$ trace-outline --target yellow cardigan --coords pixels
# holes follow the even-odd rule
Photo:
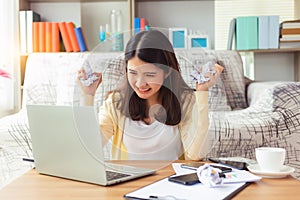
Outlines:
[[[208,92],[201,91],[194,92],[196,101],[193,103],[189,103],[188,104],[189,100],[185,101],[183,105],[183,110],[187,109],[181,121],[178,125],[179,131],[181,136],[182,146],[184,154],[181,158],[184,159],[196,160],[200,160],[204,158],[208,152],[209,148],[209,138],[208,129],[209,125],[208,108]],[[110,94],[101,107],[99,111],[99,119],[100,127],[104,144],[112,138],[112,158],[117,160],[122,159],[127,159],[127,154],[122,141],[124,130],[125,117],[116,106],[117,95]],[[84,95],[84,105],[93,105],[93,96]]]

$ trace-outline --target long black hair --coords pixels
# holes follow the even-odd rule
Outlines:
[[[157,30],[152,30],[148,31],[142,31],[133,36],[126,45],[125,54],[126,74],[127,76],[127,64],[130,59],[136,56],[142,61],[153,64],[163,70],[168,75],[164,80],[163,84],[160,89],[158,97],[161,101],[162,108],[161,111],[155,114],[155,119],[167,125],[176,125],[181,121],[182,113],[182,108],[183,102],[187,94],[192,94],[193,90],[186,84],[181,75],[178,61],[175,55],[172,45],[167,37],[161,32]],[[134,120],[140,120],[145,121],[145,119],[149,117],[149,109],[146,100],[139,97],[130,86],[127,77],[123,88],[119,90],[121,97],[117,104],[122,113]]]

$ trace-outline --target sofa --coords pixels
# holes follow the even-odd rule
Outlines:
[[[192,88],[195,84],[191,81],[190,74],[196,67],[211,61],[223,65],[224,69],[216,85],[209,90],[209,106],[210,123],[209,132],[211,140],[210,149],[206,157],[242,157],[255,160],[255,148],[263,146],[282,147],[287,149],[287,155],[285,164],[295,168],[294,177],[300,180],[300,144],[300,82],[258,82],[250,80],[244,76],[242,59],[237,51],[196,49],[194,50],[177,50],[176,55],[180,65],[181,72],[185,80]],[[120,79],[125,76],[122,52],[115,52],[107,53],[94,52],[90,53],[36,53],[30,54],[27,61],[23,93],[22,108],[20,112],[0,119],[0,146],[16,158],[32,156],[32,151],[26,111],[26,104],[69,105],[80,105],[80,91],[76,84],[77,70],[88,60],[94,70],[103,72],[103,84],[98,88],[95,98],[95,108],[99,109],[107,92],[115,87]],[[109,159],[109,147],[106,147],[106,155]]]

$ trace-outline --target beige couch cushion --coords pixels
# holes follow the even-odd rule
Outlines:
[[[244,81],[244,77],[243,64],[240,56],[238,52],[234,51],[229,51],[225,50],[223,51],[215,51],[216,53],[217,62],[224,67],[223,75],[221,77],[224,84],[228,103],[232,109],[242,109],[248,107],[246,100],[246,85]]]

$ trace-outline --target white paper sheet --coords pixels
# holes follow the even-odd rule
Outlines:
[[[258,181],[262,178],[244,170],[240,170],[234,169],[230,173],[226,173],[226,177],[223,181],[223,184],[216,187],[210,187],[206,186],[201,183],[193,185],[184,185],[168,181],[168,177],[157,182],[151,184],[147,186],[143,187],[125,195],[126,198],[148,199],[165,200],[186,200],[184,199],[192,200],[207,199],[212,200],[216,200],[225,199],[229,196],[236,193],[242,188],[248,184],[247,182],[253,182]],[[176,175],[189,174],[197,171],[194,170],[186,169],[179,166],[183,163],[173,163],[172,165]],[[151,198],[152,195],[158,198]],[[216,165],[224,166],[222,165],[213,163]]]

